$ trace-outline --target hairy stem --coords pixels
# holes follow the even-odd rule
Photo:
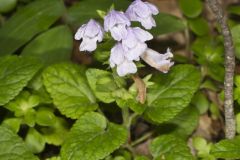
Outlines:
[[[234,114],[233,101],[233,82],[235,66],[235,58],[234,49],[231,32],[227,23],[227,16],[225,15],[223,10],[221,6],[217,0],[207,0],[207,2],[211,9],[215,15],[219,24],[220,24],[221,29],[224,40],[225,54],[225,69],[224,90],[225,97],[224,102],[225,122],[226,123],[225,128],[226,138],[230,139],[234,138],[235,134],[236,127]]]

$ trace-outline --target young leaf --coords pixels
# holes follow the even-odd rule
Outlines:
[[[63,14],[64,10],[64,6],[61,0],[39,0],[29,4],[29,5],[24,8],[20,10],[11,18],[6,22],[2,28],[0,28],[0,55],[4,55],[11,54],[27,42],[34,36],[42,31],[47,29],[49,27]]]
[[[0,58],[0,90],[3,92],[0,92],[0,105],[3,105],[7,103],[11,100],[17,95],[18,95],[21,90],[26,86],[28,82],[40,68],[41,66],[36,59],[30,58],[26,58],[14,56],[10,56],[8,57],[4,57]]]
[[[89,112],[80,117],[76,122],[72,128],[70,132],[61,149],[61,156],[62,160],[75,160],[81,158],[81,160],[98,160],[102,159],[107,156],[122,145],[122,144],[126,142],[127,138],[127,130],[123,127],[112,123],[108,123],[104,116],[94,112]]]
[[[5,159],[12,160],[38,160],[38,158],[33,155],[28,149],[27,147],[22,140],[22,139],[15,134],[14,135],[13,131],[5,127],[1,126],[0,127],[0,144],[1,142],[0,149],[0,159],[3,160],[7,160]]]
[[[210,152],[211,154],[217,158],[236,159],[240,158],[240,136],[238,136],[233,139],[229,140],[223,140],[214,145],[213,146]]]
[[[54,28],[53,28],[42,34],[35,39],[25,47],[22,53],[23,56],[28,56],[39,57],[43,62],[43,63],[47,65],[63,61],[71,60],[70,59],[73,43],[72,33],[71,30],[66,26],[59,26]]]
[[[29,149],[34,153],[39,153],[43,151],[45,147],[45,140],[43,136],[43,135],[40,134],[36,129],[32,128],[31,127],[28,131],[28,132],[25,138],[25,142]]]
[[[130,94],[123,88],[125,82],[124,81],[124,80],[117,76],[113,77],[115,76],[111,73],[103,70],[95,69],[88,69],[86,72],[86,74],[89,84],[91,88],[94,92],[97,98],[106,103],[110,103],[114,101],[118,98],[123,98],[127,99],[128,97],[131,98],[132,98]]]
[[[150,150],[155,160],[161,160],[159,159],[170,160],[192,160],[194,159],[190,152],[190,150],[187,145],[186,142],[179,138],[175,136],[171,135],[162,135],[164,136],[160,136],[153,140],[150,147]]]
[[[95,110],[97,107],[95,96],[93,94],[89,86],[85,76],[85,72],[83,68],[80,66],[74,64],[68,63],[63,63],[61,64],[57,64],[49,67],[44,71],[43,76],[43,81],[45,86],[47,90],[50,94],[53,99],[53,103],[57,106],[61,113],[69,117],[74,119],[79,118],[79,116],[86,112]]]
[[[150,118],[152,120],[156,122],[161,123],[170,120],[185,108],[187,107],[190,102],[193,95],[198,88],[199,87],[200,79],[200,73],[194,66],[188,65],[179,65],[174,67],[173,67],[170,73],[163,76],[164,78],[157,82],[155,87],[151,89],[150,87],[147,97],[148,105],[148,106],[145,111],[146,116]]]

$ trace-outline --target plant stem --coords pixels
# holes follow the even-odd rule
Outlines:
[[[224,90],[224,95],[225,97],[224,102],[225,122],[226,126],[225,128],[226,138],[230,139],[234,138],[236,130],[236,124],[234,115],[233,100],[233,82],[235,66],[235,58],[234,49],[231,32],[227,23],[227,16],[225,15],[223,10],[221,6],[217,0],[207,0],[207,2],[211,9],[215,15],[219,24],[220,24],[222,33],[224,39],[225,55],[225,69]]]
[[[146,134],[141,137],[135,141],[131,143],[131,146],[134,146],[139,144],[143,142],[149,138],[153,135],[153,132],[150,132]]]

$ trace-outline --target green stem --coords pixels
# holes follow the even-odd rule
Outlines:
[[[149,138],[153,135],[153,132],[150,132],[146,134],[141,137],[135,141],[131,143],[131,145],[132,147],[139,144],[143,142]]]

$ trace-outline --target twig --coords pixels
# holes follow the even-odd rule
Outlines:
[[[222,33],[224,39],[225,55],[225,69],[224,90],[225,97],[224,101],[225,119],[226,126],[225,128],[226,138],[230,139],[234,138],[236,129],[236,124],[234,115],[233,100],[233,81],[235,66],[235,60],[234,49],[231,32],[227,23],[227,16],[225,15],[223,10],[221,6],[217,0],[207,0],[207,2],[215,15],[219,24],[220,24]]]

